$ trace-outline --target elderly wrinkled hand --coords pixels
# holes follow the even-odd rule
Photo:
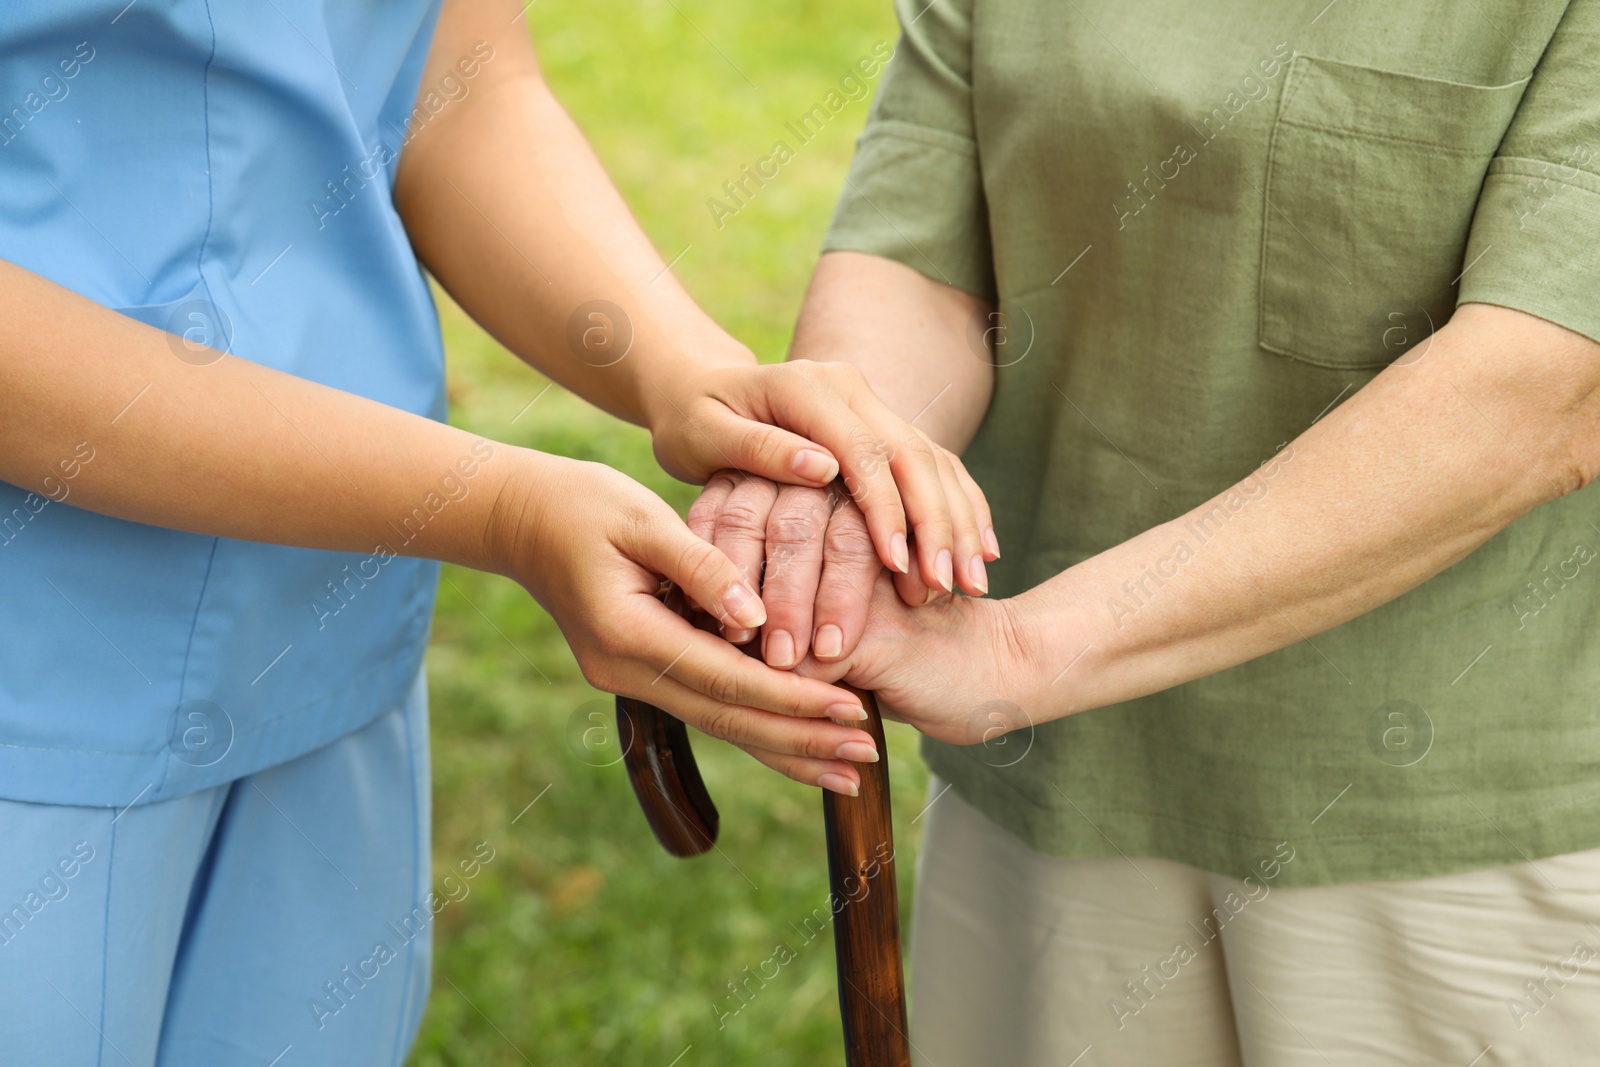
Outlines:
[[[853,653],[866,627],[870,601],[880,572],[887,572],[905,604],[919,607],[950,595],[947,590],[927,584],[917,569],[901,575],[881,567],[863,514],[839,482],[823,489],[784,485],[735,471],[721,471],[713,476],[687,516],[690,529],[728,555],[752,587],[760,589],[767,614],[759,652],[768,665],[788,670],[810,656],[824,663],[839,661]],[[962,581],[962,589],[978,594],[987,590],[983,562],[998,555],[981,547],[964,571],[976,579]],[[974,485],[963,503],[987,522],[987,505]],[[755,630],[724,627],[723,634],[737,645],[755,637]]]

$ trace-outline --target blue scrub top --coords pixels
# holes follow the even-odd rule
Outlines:
[[[483,45],[414,112],[439,0],[135,0],[12,0],[0,7],[0,256],[123,314],[295,375],[441,420],[445,412],[443,354],[432,298],[390,196],[398,152],[438,112],[462,97],[493,52]],[[183,533],[97,515],[72,506],[70,476],[97,451],[124,447],[111,410],[97,431],[28,489],[0,483],[0,798],[116,807],[165,799],[222,783],[325,745],[401,703],[421,664],[439,571],[433,562],[290,548]],[[326,508],[342,506],[340,478],[328,478]],[[175,341],[173,358],[195,358]]]

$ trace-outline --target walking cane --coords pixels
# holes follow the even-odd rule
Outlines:
[[[910,1067],[887,760],[860,766],[860,795],[854,799],[823,790],[823,807],[833,911],[839,998],[847,1067]],[[713,847],[720,820],[694,759],[684,723],[644,701],[619,696],[616,703],[620,742],[631,783],[655,836],[670,854],[684,858],[698,856]],[[869,714],[861,727],[871,734],[880,753],[886,753],[885,736],[873,695],[852,688]]]

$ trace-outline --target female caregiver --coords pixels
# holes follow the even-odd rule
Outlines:
[[[876,690],[887,708],[920,728],[936,779],[927,811],[912,943],[913,1042],[926,1065],[1193,1065],[1548,1064],[1592,1062],[1600,1027],[1600,659],[1600,519],[1589,484],[1600,456],[1600,1],[1425,4],[968,0],[902,0],[903,38],[873,110],[798,328],[795,355],[851,358],[889,403],[970,463],[1009,549],[992,574],[999,601],[961,599],[906,613],[882,577],[871,608],[823,582],[851,653],[801,670]],[[811,608],[816,572],[784,566],[766,591],[771,628]],[[801,515],[817,490],[783,489],[778,504]],[[692,526],[734,490],[717,481]]]
[[[762,367],[699,310],[665,270],[576,129],[542,83],[516,1],[253,4],[82,2],[7,6],[0,21],[0,475],[0,907],[0,1058],[9,1063],[269,1064],[367,1064],[400,1062],[416,1029],[428,976],[428,786],[422,655],[440,559],[515,577],[554,615],[589,680],[607,690],[645,696],[795,778],[851,793],[873,749],[846,690],[768,668],[675,616],[653,598],[663,575],[733,628],[761,624],[755,578],[694,537],[664,503],[613,470],[481,440],[446,425],[439,326],[418,259],[510,349],[596,405],[651,428],[663,465],[687,479],[727,466],[816,486],[842,473],[871,512],[878,560],[948,587],[940,560],[982,506],[945,500],[951,464],[841,366]],[[860,451],[863,440],[895,454],[892,465]]]

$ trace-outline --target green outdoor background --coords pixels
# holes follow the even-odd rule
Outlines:
[[[446,566],[429,658],[434,772],[434,877],[437,884],[486,840],[496,855],[436,918],[433,991],[411,1065],[813,1065],[842,1063],[831,932],[807,942],[799,927],[815,908],[826,910],[827,882],[819,794],[767,771],[739,751],[696,734],[698,758],[723,817],[720,851],[690,862],[669,858],[651,836],[620,765],[590,766],[615,758],[615,743],[591,755],[583,743],[587,712],[609,724],[609,700],[586,684],[551,618],[511,581]],[[591,141],[664,258],[684,253],[673,270],[706,309],[765,360],[781,360],[868,102],[853,101],[804,146],[784,125],[817,105],[876,43],[896,39],[888,0],[768,0],[730,3],[707,0],[537,0],[527,12],[546,76]],[[695,491],[665,475],[653,459],[646,431],[621,424],[547,381],[490,340],[441,294],[454,423],[486,437],[613,465],[686,510]],[[895,788],[901,910],[907,914],[926,775],[910,730],[890,724],[889,764]],[[705,202],[782,140],[797,154],[746,207],[717,227]],[[767,961],[781,943],[796,957],[723,1027],[717,1013],[738,1007],[727,985]]]

